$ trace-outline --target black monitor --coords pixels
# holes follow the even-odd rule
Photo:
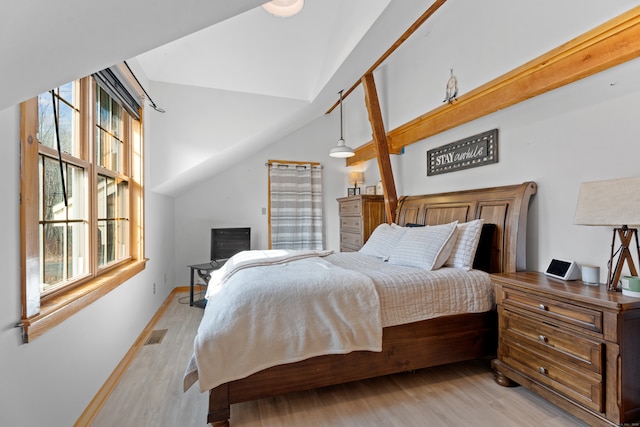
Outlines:
[[[212,228],[211,231],[211,253],[210,251],[211,260],[224,259],[230,258],[237,253],[246,250],[250,250],[250,227],[237,227],[233,228]]]

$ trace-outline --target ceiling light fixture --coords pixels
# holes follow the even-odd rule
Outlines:
[[[345,141],[343,137],[343,115],[342,100],[343,90],[339,91],[340,99],[339,97],[340,115],[340,138],[338,142],[337,146],[330,150],[329,154],[331,157],[342,158],[346,158],[354,156],[356,154],[352,148],[345,145]]]
[[[283,17],[289,17],[294,15],[298,13],[303,8],[304,4],[304,0],[273,0],[263,4],[262,7],[268,12],[276,16]]]

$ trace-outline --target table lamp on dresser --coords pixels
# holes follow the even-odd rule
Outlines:
[[[607,287],[608,291],[617,291],[623,268],[626,262],[632,275],[637,276],[638,274],[630,248],[634,239],[636,252],[640,263],[640,248],[638,244],[637,229],[628,227],[640,225],[640,177],[632,177],[582,183],[578,198],[574,223],[580,225],[605,226],[613,227],[613,237],[611,245],[611,254],[608,264]],[[620,241],[620,246],[615,250],[616,235]]]

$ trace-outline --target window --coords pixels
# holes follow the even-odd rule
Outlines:
[[[21,104],[21,140],[22,144],[21,179],[22,321],[25,343],[33,339],[144,269],[143,237],[142,144],[142,125],[138,109],[105,81],[97,75],[66,84]],[[113,72],[108,76],[113,81]]]

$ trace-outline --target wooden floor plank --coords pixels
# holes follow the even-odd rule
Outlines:
[[[474,361],[448,365],[303,392],[231,405],[231,427],[354,427],[383,425],[400,427],[465,425],[470,426],[587,426],[578,420],[523,388],[506,388],[495,384],[488,361]],[[182,393],[182,377],[193,349],[193,340],[203,312],[199,307],[189,307],[187,295],[178,293],[154,329],[168,329],[162,343],[144,346],[92,423],[92,427],[206,427],[207,393],[199,393],[196,385],[186,392]]]

